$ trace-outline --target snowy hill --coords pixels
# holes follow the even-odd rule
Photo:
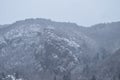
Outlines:
[[[106,49],[109,53],[113,53],[115,51],[120,48],[120,39],[119,34],[120,36],[120,30],[119,32],[120,28],[120,22],[114,22],[110,23],[99,24],[92,26],[89,28],[83,29],[83,32],[87,35],[93,39],[101,46]]]
[[[96,80],[119,80],[120,78],[120,49],[118,50],[111,56],[105,60],[100,64],[98,65],[95,71],[95,75],[94,73]]]
[[[80,80],[82,79],[87,80],[90,74],[94,67],[103,62],[109,55],[103,46],[100,45],[99,41],[95,38],[93,37],[97,37],[97,33],[96,31],[96,35],[91,36],[94,33],[92,27],[90,28],[86,28],[79,26],[78,25],[74,23],[62,22],[57,22],[45,19],[41,19],[37,18],[39,19],[29,19],[18,21],[12,24],[10,24],[0,28],[0,79],[2,80],[6,79],[7,80],[8,76],[12,80],[16,79],[27,80]],[[86,34],[89,33],[90,35]]]

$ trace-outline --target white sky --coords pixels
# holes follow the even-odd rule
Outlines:
[[[18,20],[21,20],[27,18],[44,18],[51,19],[55,21],[65,21],[74,22],[80,25],[88,26],[91,25],[103,22],[105,22],[120,21],[120,0],[0,0],[0,24],[8,24],[14,22]]]

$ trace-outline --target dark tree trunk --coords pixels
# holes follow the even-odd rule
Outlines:
[[[54,77],[54,80],[58,80],[56,78],[56,74]]]

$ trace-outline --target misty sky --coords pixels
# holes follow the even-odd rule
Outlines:
[[[74,22],[80,25],[84,25],[86,26],[95,24],[103,22],[120,21],[120,0],[0,0],[0,24],[7,24],[15,22],[17,20],[21,20],[27,18],[44,18],[51,19],[55,21],[59,21]]]

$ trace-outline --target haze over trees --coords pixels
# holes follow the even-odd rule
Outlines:
[[[0,80],[120,80],[120,64],[119,66],[120,60],[120,36],[120,22],[107,23],[103,23],[95,25],[90,27],[86,27],[80,26],[74,23],[64,22],[57,22],[46,19],[36,18],[38,19],[29,19],[18,21],[12,24],[4,25],[0,25]]]

